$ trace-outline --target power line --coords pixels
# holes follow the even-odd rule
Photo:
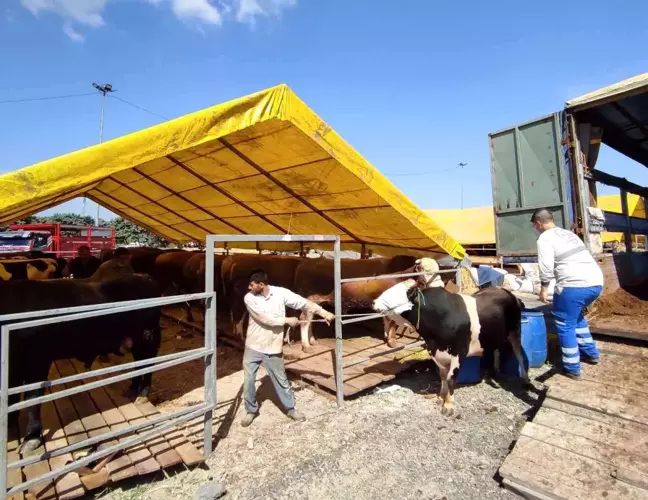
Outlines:
[[[84,93],[80,94],[75,94],[55,96],[44,97],[34,98],[18,99],[12,100],[4,100],[0,101],[0,104],[21,103],[39,101],[53,100],[80,97],[95,95],[94,93]]]
[[[140,110],[164,120],[169,120],[169,118],[158,114],[126,100],[113,95],[108,96],[108,97],[119,100],[120,101],[124,103]]]

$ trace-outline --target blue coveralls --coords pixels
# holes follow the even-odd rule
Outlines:
[[[602,291],[602,286],[592,287],[563,287],[560,294],[554,294],[553,301],[553,313],[562,354],[563,369],[568,374],[580,375],[580,364],[581,356],[598,361],[599,353],[590,332],[589,326],[584,317],[584,308],[590,305],[598,298]]]

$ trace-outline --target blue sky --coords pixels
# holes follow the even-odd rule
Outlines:
[[[422,208],[460,208],[462,178],[465,206],[491,205],[491,193],[487,133],[561,109],[564,101],[647,70],[648,3],[642,0],[588,0],[524,2],[510,0],[447,2],[428,0],[196,0],[5,0],[0,8],[0,101],[92,92],[92,82],[113,84],[119,97],[165,117],[174,117],[280,83],[287,83],[302,99]],[[0,104],[0,172],[6,172],[98,142],[100,98],[98,94],[67,99]],[[106,140],[158,123],[162,119],[110,98],[106,107],[104,136]],[[597,164],[604,169],[648,186],[648,169],[606,148]],[[62,209],[82,212],[82,203],[75,199]],[[460,162],[468,163],[463,174],[453,168]],[[86,213],[95,214],[92,202],[87,202]]]

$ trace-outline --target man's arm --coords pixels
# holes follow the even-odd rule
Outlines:
[[[333,319],[333,315],[322,308],[322,307],[287,289],[284,289],[284,293],[285,305],[293,309],[300,310],[305,310],[330,321]]]
[[[539,274],[541,285],[541,300],[543,296],[546,301],[548,288],[552,279],[554,279],[554,251],[552,243],[548,238],[539,238],[537,245],[538,254]]]
[[[272,327],[275,326],[284,326],[286,319],[285,317],[275,318],[269,316],[257,309],[251,296],[247,295],[244,298],[244,302],[249,313],[252,318],[257,322],[266,326]]]

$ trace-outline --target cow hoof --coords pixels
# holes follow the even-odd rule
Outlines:
[[[424,399],[429,399],[436,400],[440,401],[440,398],[438,394],[425,394],[424,397]]]
[[[393,348],[398,347],[396,341],[391,340],[393,341],[387,341],[387,343],[388,347]]]
[[[310,346],[302,346],[302,351],[305,353],[310,354],[315,352],[315,349],[309,345]]]
[[[449,405],[444,405],[442,409],[442,415],[449,417],[453,415],[454,414],[454,410],[453,406]]]
[[[18,450],[19,454],[24,455],[32,452],[42,445],[42,440],[39,438],[32,438],[23,442]]]
[[[309,339],[310,345],[316,345],[318,344],[318,340],[313,337],[312,337]]]
[[[147,396],[138,396],[135,400],[134,404],[136,405],[140,405],[145,404],[149,402],[149,400]]]

